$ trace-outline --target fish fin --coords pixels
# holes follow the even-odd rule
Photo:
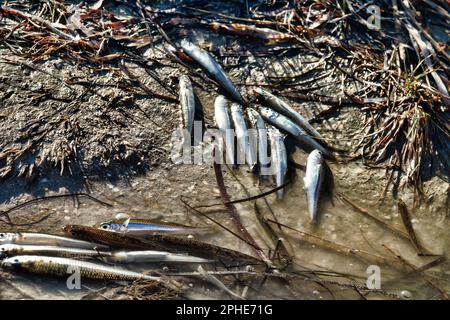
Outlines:
[[[122,226],[125,228],[129,228],[128,227],[131,217],[129,217],[123,222]]]
[[[116,214],[115,218],[116,220],[125,219],[129,219],[130,217],[131,216],[125,213],[119,213],[117,214]]]

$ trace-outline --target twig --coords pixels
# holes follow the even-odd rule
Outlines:
[[[230,215],[231,218],[237,228],[242,234],[245,239],[250,243],[260,257],[269,267],[273,267],[273,264],[266,255],[256,243],[252,236],[249,233],[241,221],[238,212],[233,204],[229,204],[230,198],[226,190],[220,164],[214,163],[214,170],[216,179],[223,202]]]

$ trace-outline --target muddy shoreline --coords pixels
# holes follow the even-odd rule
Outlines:
[[[162,36],[155,31],[153,44],[143,37],[135,42],[119,43],[118,39],[111,39],[109,55],[125,50],[129,56],[94,63],[84,58],[82,48],[72,56],[66,52],[38,56],[28,45],[19,53],[0,43],[0,210],[5,211],[28,200],[53,195],[86,193],[113,206],[109,208],[82,196],[37,202],[11,212],[10,217],[15,224],[41,222],[24,226],[12,226],[2,219],[0,223],[0,231],[62,233],[62,226],[69,224],[93,225],[124,212],[132,216],[207,227],[211,230],[194,238],[251,255],[255,252],[241,240],[188,208],[181,199],[195,206],[221,203],[213,168],[207,164],[179,165],[171,161],[172,133],[180,125],[181,117],[178,99],[178,78],[180,74],[190,74],[203,111],[206,129],[214,127],[214,99],[221,91],[197,69],[178,64],[167,53]],[[286,188],[284,201],[277,201],[274,193],[262,199],[235,205],[243,223],[266,253],[274,253],[275,245],[259,222],[254,209],[255,203],[260,207],[263,215],[291,228],[273,226],[285,241],[294,262],[288,269],[291,273],[329,272],[333,274],[323,276],[325,280],[365,285],[368,265],[379,265],[382,273],[382,289],[393,296],[367,292],[366,298],[442,299],[450,290],[450,265],[445,262],[422,273],[407,276],[412,270],[386,248],[401,254],[401,258],[418,267],[431,262],[434,257],[418,257],[411,243],[363,216],[335,195],[341,193],[385,223],[399,230],[405,230],[397,210],[397,199],[402,199],[410,210],[413,226],[422,245],[437,255],[448,256],[450,245],[449,226],[449,186],[446,174],[438,166],[422,172],[423,195],[419,197],[409,178],[397,171],[390,171],[388,161],[372,166],[367,163],[364,154],[351,161],[330,164],[334,175],[335,193],[333,201],[322,208],[320,225],[314,227],[309,223],[306,200],[302,186],[303,170],[296,169],[293,182]],[[214,54],[245,97],[251,97],[252,87],[266,85],[281,94],[299,94],[311,92],[316,96],[345,98],[367,88],[367,84],[351,78],[324,57],[332,56],[343,68],[352,68],[356,58],[323,49],[322,55],[308,48],[290,49],[291,45],[272,47],[228,34],[210,32],[186,22],[178,24],[162,24],[175,42],[185,36]],[[284,96],[293,108],[312,122],[315,128],[336,148],[356,155],[368,115],[361,110],[366,106],[356,103],[337,108],[315,101],[303,102]],[[133,299],[126,288],[131,285],[87,283],[80,291],[68,290],[63,281],[1,271],[0,299]],[[294,283],[295,290],[273,295],[283,285],[277,280],[270,281],[260,290],[250,290],[250,299],[360,299],[358,292],[331,284],[330,292],[302,278],[301,284]],[[228,192],[233,200],[259,194],[275,187],[273,182],[263,183],[243,166],[232,172],[223,165],[222,170]],[[191,290],[181,298],[230,298],[227,294],[210,285],[197,281],[195,277],[186,280]],[[105,8],[123,23],[136,15],[136,9],[104,0]],[[200,210],[232,231],[235,225],[222,205]],[[195,271],[195,268],[157,264],[144,268],[163,273]],[[220,9],[225,14],[236,14],[240,5],[232,3],[223,6],[214,1],[207,10]],[[307,153],[297,150],[291,157],[295,163],[305,165]],[[230,277],[224,277],[224,283],[240,294],[245,286],[234,282]],[[144,34],[144,24],[128,27],[127,36]],[[9,31],[17,23],[3,17],[0,27]],[[257,279],[245,279],[251,288],[257,287]],[[288,76],[296,79],[274,82]],[[401,296],[406,289],[412,296]],[[287,92],[280,89],[287,82]],[[140,51],[140,59],[132,56]],[[161,299],[174,297],[162,294]]]

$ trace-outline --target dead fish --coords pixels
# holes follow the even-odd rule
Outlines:
[[[145,250],[143,251],[124,251],[114,252],[110,260],[114,262],[123,263],[135,263],[158,262],[163,262],[186,263],[208,263],[214,261],[198,257],[186,255],[187,254],[174,254],[169,252],[161,251]]]
[[[269,168],[268,145],[268,140],[267,129],[264,121],[260,114],[255,110],[251,108],[247,109],[249,119],[257,130],[258,150],[258,158],[260,166],[260,173],[262,177],[269,176]]]
[[[306,170],[304,180],[304,189],[306,193],[307,197],[308,209],[311,219],[312,223],[317,223],[318,217],[318,207],[321,190],[323,181],[324,167],[324,160],[320,151],[316,149],[311,152],[308,157],[307,162]]]
[[[181,237],[166,235],[150,235],[144,239],[139,239],[119,233],[107,231],[87,226],[77,225],[68,225],[63,228],[65,233],[80,239],[95,239],[95,241],[107,244],[113,247],[125,248],[135,250],[150,250],[169,251],[177,253],[192,253],[198,256],[208,259],[222,259],[228,261],[236,261],[248,263],[260,264],[261,261],[253,257],[240,252],[191,239],[186,239]]]
[[[254,91],[258,98],[260,98],[264,104],[268,107],[281,114],[287,117],[314,138],[320,141],[323,141],[323,138],[317,130],[303,117],[296,111],[287,103],[269,92],[265,90],[257,87]]]
[[[331,159],[335,159],[335,156],[331,152],[327,150],[313,138],[309,135],[299,126],[287,117],[280,114],[268,108],[262,107],[258,109],[262,117],[271,124],[281,130],[292,135],[300,144],[304,144],[312,149],[317,149],[324,155]]]
[[[241,104],[245,104],[244,100],[240,93],[226,74],[222,68],[208,52],[202,49],[190,42],[185,39],[181,40],[181,47],[186,54],[195,61],[227,92],[232,99]]]
[[[127,218],[117,218],[110,221],[100,223],[99,228],[103,230],[125,233],[129,235],[142,236],[154,234],[190,234],[197,233],[207,230],[203,227],[195,227],[187,226],[179,224],[172,223],[168,223],[145,219]]]
[[[112,247],[118,248],[122,248],[134,250],[160,250],[164,251],[165,247],[162,245],[155,243],[144,241],[144,239],[138,238],[128,235],[124,233],[114,232],[109,231],[88,226],[78,225],[66,225],[63,229],[64,232],[72,237],[81,239],[86,240],[90,240],[102,243]]]
[[[285,183],[285,178],[287,171],[287,153],[286,148],[284,142],[284,138],[277,128],[272,128],[269,130],[269,134],[271,146],[271,154],[272,164],[274,171],[276,175],[276,182],[277,188]],[[283,199],[284,193],[284,189],[277,190],[277,199]]]
[[[179,90],[180,88],[179,96],[180,104],[182,112],[183,122],[184,128],[188,130],[192,134],[195,111],[195,98],[193,89],[191,81],[187,75],[181,75],[179,78]]]
[[[97,248],[102,249],[109,247],[102,245],[90,242],[73,239],[54,235],[37,233],[0,233],[0,244],[7,244],[30,245],[42,245],[55,246],[70,247],[82,249],[92,249]]]
[[[73,248],[54,246],[30,245],[5,244],[0,246],[0,253],[4,253],[8,256],[23,255],[48,255],[53,256],[70,258],[77,257],[102,257],[111,256],[111,252],[102,252],[95,250]]]
[[[20,270],[38,274],[44,274],[62,277],[67,277],[75,271],[79,271],[81,277],[86,278],[102,280],[132,281],[140,279],[151,280],[160,282],[162,278],[121,269],[116,267],[117,266],[112,267],[96,263],[66,258],[28,255],[24,255],[7,258],[0,262],[0,266],[7,269]]]
[[[226,151],[226,155],[227,163],[234,166],[234,132],[232,128],[232,124],[229,112],[227,106],[227,101],[224,96],[220,95],[215,99],[214,107],[215,111],[215,121],[217,126],[222,133],[224,139]]]
[[[250,136],[245,118],[244,117],[242,106],[234,102],[231,106],[231,114],[235,130],[237,140],[238,148],[238,163],[244,163],[243,158],[245,158],[245,160],[249,166],[251,172],[254,172],[257,162],[257,152],[256,148],[255,137],[250,138]]]

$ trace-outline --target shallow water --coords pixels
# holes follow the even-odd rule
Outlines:
[[[381,270],[381,288],[386,293],[364,292],[367,298],[376,299],[396,298],[429,299],[443,298],[442,292],[450,293],[450,264],[446,262],[415,276],[404,260],[419,268],[437,257],[419,257],[409,241],[398,236],[354,210],[335,196],[332,203],[325,202],[320,211],[320,223],[316,227],[310,224],[302,181],[303,172],[298,169],[294,182],[288,186],[283,201],[277,201],[273,194],[266,198],[272,212],[261,198],[257,203],[263,215],[289,227],[279,229],[273,224],[294,259],[285,272],[311,275],[312,280],[293,281],[288,285],[272,279],[261,285],[257,280],[235,285],[229,278],[227,284],[233,292],[242,293],[246,284],[259,288],[250,293],[250,298],[292,298],[305,299],[362,298],[357,291],[340,286],[315,282],[312,272],[321,272],[324,280],[365,285],[368,277],[367,268],[376,264]],[[172,222],[210,227],[211,232],[194,236],[200,240],[255,255],[249,246],[233,235],[187,209],[181,201],[182,197],[194,206],[221,203],[212,167],[205,165],[174,165],[167,157],[143,174],[123,175],[119,180],[109,171],[105,173],[107,178],[89,181],[89,192],[94,196],[113,205],[109,208],[85,198],[53,200],[31,205],[10,214],[15,223],[35,221],[49,214],[47,219],[35,225],[11,229],[5,222],[0,222],[0,230],[61,233],[63,225],[72,224],[92,225],[110,219],[121,211],[138,218],[157,218]],[[404,231],[391,188],[383,195],[386,179],[385,170],[368,168],[357,162],[347,164],[330,164],[335,180],[335,194],[339,192],[387,224]],[[121,291],[121,285],[83,280],[82,290],[68,290],[65,281],[23,274],[1,272],[0,298],[69,299],[130,298]],[[430,204],[413,209],[413,193],[406,188],[400,190],[400,197],[406,202],[411,214],[414,228],[421,244],[435,254],[448,255],[450,246],[448,202],[449,185],[436,178],[424,184]],[[286,76],[290,74],[302,74],[318,61],[318,57],[308,52],[302,52],[290,57],[260,57],[252,52],[246,57],[221,57],[220,61],[237,84],[263,84],[267,76]],[[85,189],[75,177],[61,176],[56,171],[38,179],[30,186],[27,181],[14,178],[0,194],[3,203],[0,208],[4,210],[39,195],[61,194]],[[341,147],[352,147],[351,136],[361,128],[359,111],[349,108],[327,122],[317,125],[318,130],[334,145]],[[227,189],[233,199],[241,199],[247,196],[243,185],[252,196],[275,187],[272,183],[262,183],[243,167],[232,173],[223,167]],[[191,40],[210,49],[215,55],[236,47],[245,51],[254,45],[245,41],[239,47],[234,37],[212,34],[202,29],[181,31]],[[255,215],[254,201],[235,205],[243,223],[266,254],[277,247],[260,225]],[[168,131],[177,126],[178,106],[143,100],[143,106],[156,122],[165,124]],[[191,277],[186,298],[229,298],[226,294]],[[212,126],[213,102],[218,92],[204,83],[204,88],[194,87],[202,103],[207,124]],[[223,206],[199,209],[226,227],[235,230],[232,221]],[[313,83],[317,87],[326,84],[337,84],[315,92],[331,96],[340,92],[337,82],[338,74],[330,73],[329,77]],[[292,103],[293,107],[309,119],[326,107],[316,103]],[[194,271],[196,266],[178,266],[154,264],[138,270],[165,272]],[[154,68],[168,84],[179,75],[180,66],[173,68]],[[160,139],[152,142],[163,150],[170,150],[170,139],[159,130]],[[133,70],[155,90],[162,90],[141,70]],[[307,154],[298,150],[293,156],[296,163],[305,165]],[[140,136],[142,129],[131,123],[127,137]],[[49,79],[41,74],[26,80],[38,83],[48,83]],[[229,14],[240,15],[230,1],[230,9],[224,7],[221,2],[220,9]],[[164,61],[161,52],[152,48],[145,54]],[[21,74],[17,70],[3,68],[2,74]],[[319,65],[317,72],[329,72],[332,67]],[[244,95],[248,96],[251,86],[240,86]],[[155,131],[142,117],[140,124]],[[400,254],[401,258],[395,257],[386,247]],[[170,1],[169,7],[184,1]],[[125,8],[115,8],[121,12],[128,13]],[[75,71],[68,67],[63,71],[70,73]],[[208,9],[217,9],[214,2]],[[334,273],[326,277],[322,272]]]
[[[402,258],[418,268],[436,258],[428,257],[418,257],[413,247],[408,240],[403,239],[361,215],[335,197],[333,206],[330,202],[321,208],[319,226],[311,226],[301,180],[303,172],[298,171],[296,181],[288,187],[283,201],[276,200],[274,194],[266,197],[277,220],[283,224],[311,235],[307,236],[292,230],[284,229],[282,235],[295,258],[288,271],[303,271],[307,270],[326,271],[342,274],[346,277],[323,277],[332,281],[348,282],[348,278],[354,279],[358,284],[365,285],[368,276],[367,269],[370,265],[378,265],[381,271],[381,289],[398,296],[404,289],[411,293],[412,299],[427,299],[440,298],[440,292],[426,281],[430,281],[444,291],[450,291],[450,267],[447,262],[425,272],[427,280],[421,275],[411,275],[411,270],[382,246],[386,246],[400,254]],[[182,194],[193,205],[220,203],[212,169],[205,166],[192,166],[182,165],[166,170],[156,170],[143,177],[130,180],[130,184],[95,184],[93,192],[98,198],[115,205],[112,209],[80,197],[78,207],[70,200],[53,200],[18,210],[10,216],[17,221],[50,213],[50,217],[42,223],[31,227],[32,231],[56,233],[66,224],[84,224],[91,225],[110,218],[121,211],[142,218],[160,218],[169,221],[194,225],[209,225],[211,233],[195,237],[214,244],[254,254],[247,244],[202,218],[187,211],[179,199]],[[350,174],[359,168],[355,163],[344,167],[331,165],[335,175],[335,192],[340,192],[390,225],[403,230],[401,221],[393,202],[381,203],[377,201],[378,194],[373,186]],[[26,297],[24,293],[34,298],[62,298],[79,299],[92,291],[88,289],[68,291],[64,281],[21,274],[7,276],[8,282],[1,283],[1,298]],[[422,208],[411,212],[415,231],[422,245],[436,254],[448,254],[450,239],[448,232],[449,225],[444,213]],[[264,186],[243,168],[233,173],[224,172],[228,190],[233,199],[246,197],[242,184],[252,196],[268,190],[274,185]],[[274,245],[257,221],[252,203],[248,202],[236,205],[245,226],[263,249],[274,249]],[[332,295],[325,289],[312,283],[304,284],[300,288],[294,287],[298,298],[305,299],[358,298],[354,291],[343,288],[335,288]],[[193,279],[187,297],[224,297],[216,290],[206,288]],[[227,227],[233,229],[233,225],[224,209],[219,206],[202,210]],[[179,267],[155,264],[141,269],[147,271],[151,269],[163,272],[194,271],[196,266]],[[263,298],[280,284],[270,282],[260,290],[259,297]],[[274,219],[265,207],[264,201],[260,199],[257,204],[268,218]],[[86,286],[92,290],[102,288],[104,284],[88,282]],[[280,291],[278,298],[293,298],[289,294]],[[369,294],[367,298],[387,298],[376,294]],[[348,185],[360,184],[360,188],[348,189]],[[116,298],[121,296],[114,291],[111,295]],[[238,292],[243,288],[231,287]],[[381,261],[381,256],[391,262]],[[336,248],[336,244],[348,247]],[[299,153],[294,156],[305,157]],[[29,227],[22,229],[29,231]]]

